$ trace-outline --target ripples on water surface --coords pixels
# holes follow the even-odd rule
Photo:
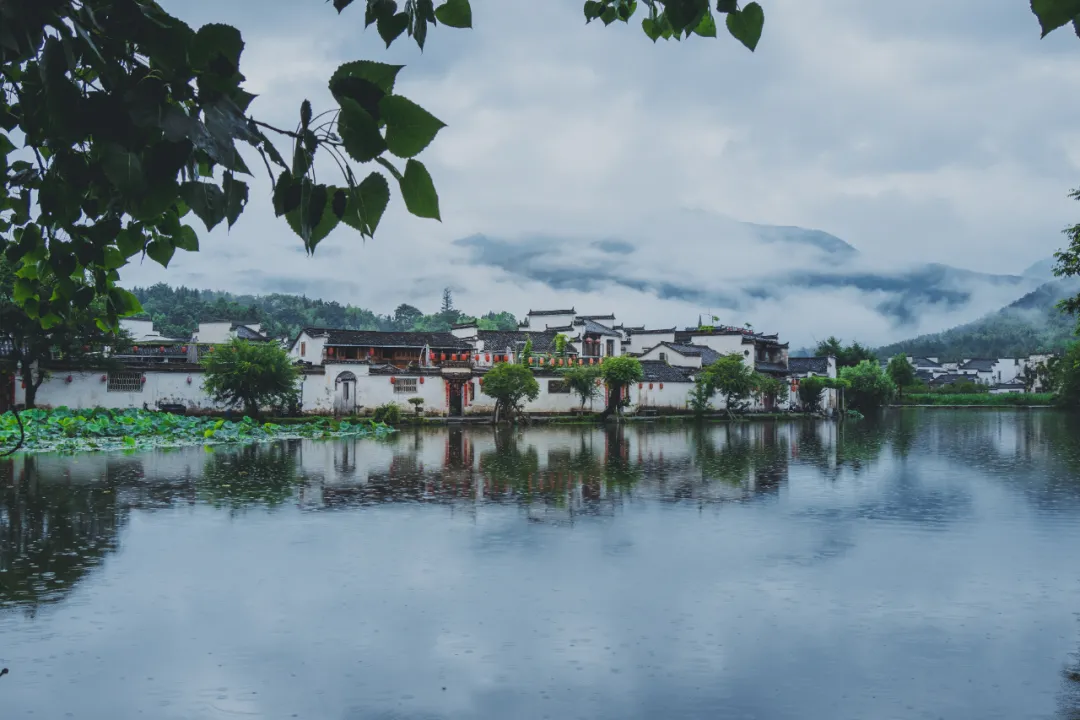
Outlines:
[[[362,720],[480,718],[806,718],[1080,718],[1080,676],[1075,675],[1080,635],[1080,422],[1052,412],[915,410],[892,413],[879,422],[712,425],[543,428],[496,434],[489,428],[404,431],[389,441],[293,442],[238,449],[24,458],[0,463],[0,664],[12,669],[0,682],[0,718],[338,718]]]

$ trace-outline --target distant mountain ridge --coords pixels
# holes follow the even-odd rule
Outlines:
[[[1080,293],[1080,279],[1074,279],[1049,281],[1010,304],[975,321],[938,333],[924,335],[878,348],[877,353],[882,359],[901,353],[916,356],[930,356],[945,360],[977,357],[992,358],[1025,356],[1034,353],[1059,352],[1076,339],[1077,319],[1058,310],[1055,306],[1059,300]]]

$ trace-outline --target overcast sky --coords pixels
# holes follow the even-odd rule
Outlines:
[[[326,79],[341,62],[362,58],[404,63],[397,90],[439,116],[448,126],[423,155],[440,193],[443,223],[409,217],[396,194],[375,239],[364,243],[352,229],[337,230],[307,259],[299,239],[271,211],[265,174],[254,179],[254,199],[231,234],[219,229],[204,238],[199,254],[178,253],[167,272],[150,263],[124,270],[128,285],[158,281],[243,292],[300,292],[389,312],[401,301],[432,310],[444,285],[455,289],[458,307],[470,312],[568,306],[634,323],[686,324],[704,312],[720,312],[723,321],[785,332],[795,344],[831,333],[880,342],[969,320],[1023,293],[1022,287],[966,288],[970,302],[919,306],[902,325],[877,311],[885,296],[844,287],[787,288],[781,276],[792,271],[829,268],[833,260],[758,241],[734,221],[819,228],[858,248],[858,267],[886,273],[929,262],[984,272],[1013,275],[1061,247],[1060,229],[1080,214],[1065,193],[1080,182],[1080,42],[1065,29],[1042,41],[1026,0],[910,0],[904,3],[870,3],[863,0],[764,0],[767,27],[756,54],[727,37],[652,44],[639,25],[584,25],[580,0],[473,0],[474,30],[433,29],[424,54],[404,38],[387,52],[374,31],[364,31],[362,0],[340,16],[321,0],[163,0],[163,5],[193,25],[223,21],[240,27],[248,44],[242,61],[257,116],[293,126],[302,99],[330,108]],[[501,248],[528,247],[511,263],[456,240],[482,233]],[[585,267],[592,273],[588,282],[552,282]],[[759,292],[725,301],[752,279]]]

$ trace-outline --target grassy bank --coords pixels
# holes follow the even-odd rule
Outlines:
[[[144,410],[87,410],[75,411],[60,408],[52,410],[24,410],[20,414],[26,432],[22,452],[70,452],[147,449],[157,447],[251,443],[294,438],[379,437],[395,431],[382,423],[338,421],[326,418],[313,418],[303,422],[286,425],[275,423],[258,423],[247,416],[235,422],[217,418],[178,415]],[[14,413],[0,414],[0,452],[14,447],[19,438],[19,429]]]
[[[908,395],[896,404],[901,405],[980,406],[991,407],[996,406],[1005,407],[1050,405],[1054,404],[1054,395],[1050,393],[1032,393],[998,394],[981,393],[975,394],[943,394],[930,393]]]

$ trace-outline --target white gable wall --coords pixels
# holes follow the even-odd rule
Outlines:
[[[629,336],[626,345],[626,352],[640,353],[653,347],[660,343],[664,342],[675,343],[675,334],[673,330],[672,332],[642,333],[636,332]]]
[[[661,345],[650,349],[639,357],[641,360],[664,361],[670,365],[679,367],[702,368],[702,359],[701,355],[684,355],[664,345]]]

